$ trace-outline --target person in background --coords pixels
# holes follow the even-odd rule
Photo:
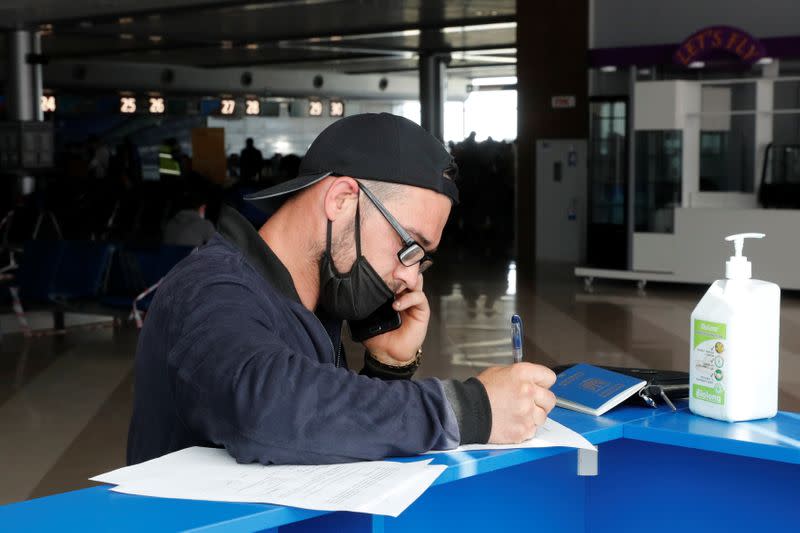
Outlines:
[[[263,165],[263,157],[261,151],[254,147],[254,142],[252,138],[246,138],[246,146],[241,152],[239,160],[240,170],[240,175],[241,179],[246,181],[257,180],[260,174],[261,169]]]
[[[294,154],[289,154],[281,158],[279,168],[279,172],[282,181],[288,179],[295,178],[298,174],[301,161],[300,157]]]
[[[228,156],[226,162],[228,177],[233,178],[238,178],[239,176],[240,165],[239,160],[239,154],[233,153]]]
[[[178,179],[181,175],[180,159],[182,154],[180,146],[176,138],[169,138],[164,140],[159,148],[159,172],[161,181],[173,181]]]
[[[139,154],[138,148],[129,137],[125,137],[124,141],[116,146],[116,154],[112,157],[110,167],[112,176],[117,182],[118,186],[125,190],[133,189],[141,183],[142,179],[142,167],[141,158]]]
[[[89,138],[90,160],[88,167],[89,178],[104,179],[108,172],[111,157],[111,153],[108,147],[99,139],[97,135],[91,135]]]
[[[187,190],[181,199],[182,207],[165,226],[163,236],[164,244],[196,247],[205,244],[215,233],[214,225],[205,217],[207,199],[205,193],[195,186]]]

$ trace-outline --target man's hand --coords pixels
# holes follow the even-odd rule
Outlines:
[[[555,395],[548,389],[555,383],[556,377],[552,371],[544,366],[528,363],[518,363],[507,367],[491,367],[477,376],[484,386],[489,397],[492,414],[492,428],[488,443],[499,444],[519,443],[534,436],[537,428],[543,424],[556,402]]]
[[[394,366],[401,366],[411,363],[415,358],[418,350],[422,345],[426,335],[430,316],[430,307],[426,296],[423,291],[423,277],[419,273],[417,285],[397,296],[393,306],[394,310],[400,313],[402,320],[402,324],[400,328],[366,340],[362,343],[373,356],[382,363]]]

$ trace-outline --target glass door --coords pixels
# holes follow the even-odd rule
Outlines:
[[[628,101],[626,97],[594,98],[590,101],[590,126],[588,178],[589,184],[588,199],[587,258],[588,265],[596,268],[623,269],[627,268],[627,249],[628,245],[627,224],[628,155],[627,122],[627,111]]]

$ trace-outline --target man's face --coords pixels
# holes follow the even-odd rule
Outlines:
[[[408,267],[400,262],[397,255],[404,245],[400,236],[362,191],[359,198],[361,215],[361,243],[362,253],[392,291],[397,294],[409,288],[416,288],[419,282],[419,264]],[[451,201],[445,196],[431,190],[409,186],[403,186],[400,194],[386,201],[381,200],[386,209],[394,216],[402,227],[429,253],[434,252],[439,245],[444,227],[451,209]],[[355,260],[355,224],[348,224],[342,233],[333,237],[333,253],[334,264],[340,272],[349,272]]]

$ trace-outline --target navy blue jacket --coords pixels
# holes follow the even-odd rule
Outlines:
[[[135,400],[128,441],[128,464],[134,464],[193,445],[223,447],[240,462],[259,462],[263,464],[319,464],[381,458],[451,448],[463,442],[486,442],[491,428],[490,408],[485,390],[476,379],[460,382],[431,379],[390,381],[358,374],[347,368],[340,347],[341,321],[322,321],[300,303],[290,275],[249,223],[233,210],[225,208],[217,235],[181,262],[166,276],[150,307],[138,343],[135,366]]]

